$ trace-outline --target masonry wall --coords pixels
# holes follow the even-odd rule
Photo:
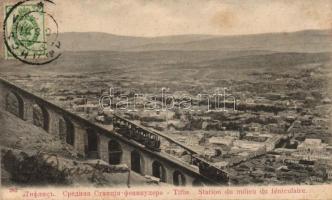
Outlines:
[[[24,115],[23,120],[33,123],[32,109],[34,104],[36,103],[46,109],[49,116],[49,128],[48,133],[60,138],[59,126],[59,122],[62,117],[65,117],[71,121],[74,127],[74,143],[73,147],[83,156],[85,155],[87,144],[87,129],[92,127],[98,135],[99,139],[98,149],[99,157],[106,162],[109,162],[108,144],[111,139],[116,141],[120,144],[122,151],[122,157],[121,162],[127,165],[131,170],[131,152],[136,151],[140,154],[141,160],[141,175],[148,175],[152,176],[152,163],[157,160],[165,168],[166,174],[166,182],[173,185],[173,172],[178,171],[184,175],[187,185],[191,185],[195,179],[199,179],[204,180],[204,178],[194,170],[184,167],[184,165],[180,165],[173,161],[174,159],[165,157],[161,152],[153,152],[150,150],[144,148],[144,146],[132,142],[122,136],[113,133],[95,125],[48,102],[1,79],[0,80],[0,109],[5,110],[6,100],[6,95],[12,91],[21,97],[24,103]]]

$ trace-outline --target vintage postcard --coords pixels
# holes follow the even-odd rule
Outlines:
[[[332,0],[70,0],[0,0],[0,142],[0,200],[59,200],[168,199],[182,200],[214,199],[332,199]]]

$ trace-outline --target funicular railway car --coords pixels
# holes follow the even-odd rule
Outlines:
[[[113,118],[113,126],[115,131],[125,137],[136,141],[143,145],[147,148],[154,151],[160,151],[160,141],[159,136],[131,122],[116,115],[114,115]]]
[[[227,184],[229,180],[229,177],[227,173],[220,169],[216,167],[204,160],[200,158],[196,155],[193,155],[192,162],[192,164],[199,167],[199,173],[207,177],[216,182],[221,183]]]
[[[161,151],[160,147],[161,143],[158,135],[157,134],[143,128],[121,117],[114,115],[113,124],[115,131],[120,134],[129,139],[134,140],[142,144],[147,148],[154,151]],[[198,166],[200,174],[201,174],[216,182],[223,184],[228,184],[229,178],[228,174],[222,170],[214,166],[201,158],[195,153],[192,157],[192,164]]]

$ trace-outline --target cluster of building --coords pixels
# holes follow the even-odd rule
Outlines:
[[[298,145],[296,149],[291,149],[281,148],[275,149],[275,152],[280,155],[279,158],[282,162],[287,163],[295,164],[314,167],[315,166],[321,166],[325,168],[326,178],[332,181],[332,146],[325,143],[323,143],[321,139],[310,139],[308,138]]]

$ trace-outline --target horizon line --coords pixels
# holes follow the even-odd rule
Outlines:
[[[273,32],[267,32],[257,33],[237,34],[206,34],[202,33],[182,34],[173,34],[167,35],[149,36],[145,36],[127,35],[123,35],[99,31],[101,32],[95,31],[81,32],[77,31],[59,32],[59,34],[74,33],[91,33],[104,34],[118,36],[127,37],[146,38],[154,38],[167,37],[186,36],[202,36],[221,37],[225,37],[244,36],[252,36],[256,35],[273,34],[285,34],[302,32],[311,31],[331,31],[331,36],[332,34],[332,28],[328,29],[304,29],[295,31],[291,31]]]

